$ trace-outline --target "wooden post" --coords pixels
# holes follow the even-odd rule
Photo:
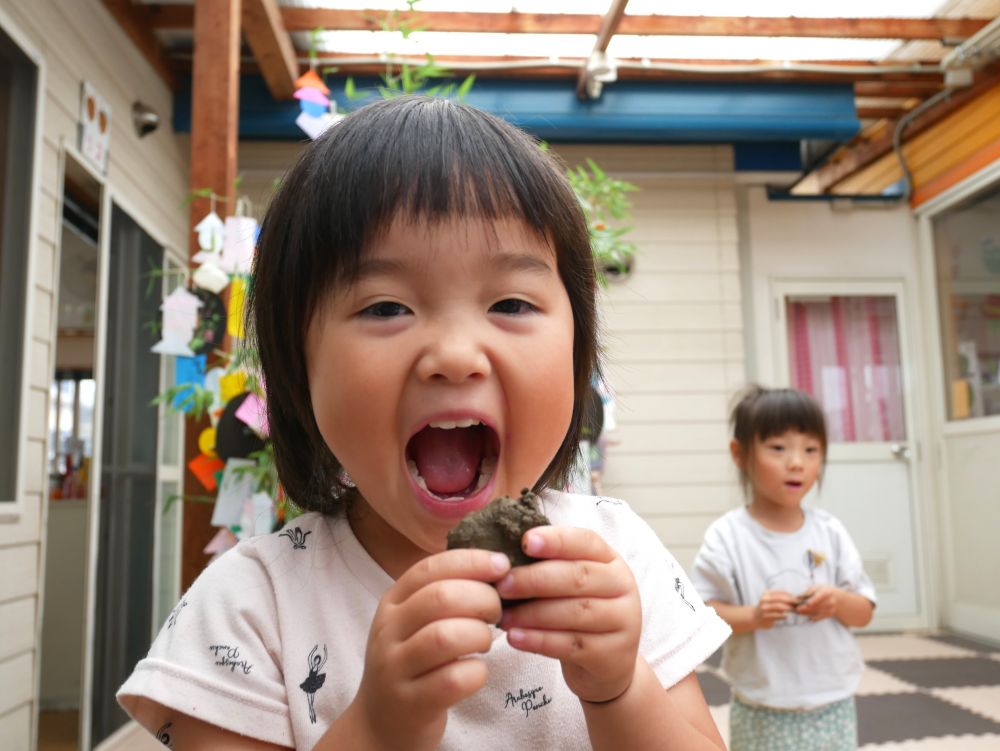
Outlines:
[[[192,83],[192,117],[190,147],[190,187],[192,191],[207,188],[230,201],[216,205],[220,217],[234,212],[239,110],[239,71],[241,0],[195,0],[194,55]],[[186,590],[205,566],[209,557],[202,552],[215,532],[210,524],[212,505],[185,501],[183,530],[182,589]],[[199,423],[190,418],[186,421],[185,464],[199,454],[197,439],[200,432],[209,423],[207,418]],[[190,225],[192,229],[211,209],[210,199],[197,198],[190,204]],[[187,468],[184,477],[184,494],[189,495],[205,495],[206,491]],[[198,251],[196,235],[191,231],[189,251],[192,255]]]

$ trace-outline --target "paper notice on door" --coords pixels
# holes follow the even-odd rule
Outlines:
[[[951,384],[952,419],[967,419],[970,415],[970,391],[968,382],[964,379],[954,379]]]

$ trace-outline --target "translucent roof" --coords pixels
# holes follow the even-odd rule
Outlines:
[[[620,59],[631,58],[710,60],[883,60],[900,46],[900,41],[893,39],[726,37],[700,36],[642,36],[614,35],[607,54]],[[366,56],[386,52],[402,55],[430,53],[437,55],[556,57],[587,57],[593,48],[595,34],[500,34],[494,33],[414,32],[405,40],[397,33],[358,31],[328,31],[319,35],[318,50]],[[830,17],[897,17],[930,18],[942,8],[942,0],[843,0],[835,5],[801,0],[678,0],[668,3],[657,0],[631,0],[625,9],[628,15],[668,14],[677,16]],[[566,13],[600,15],[608,11],[610,0],[475,0],[422,0],[416,10],[470,13],[470,5],[478,12]],[[283,0],[284,6],[345,9],[406,10],[406,2],[387,0]]]

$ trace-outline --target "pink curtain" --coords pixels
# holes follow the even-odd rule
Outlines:
[[[811,394],[823,406],[827,419],[830,442],[877,442],[905,440],[905,433],[895,300],[891,297],[859,297],[853,296],[787,301],[787,313],[792,386]]]

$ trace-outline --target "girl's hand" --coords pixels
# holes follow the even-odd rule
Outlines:
[[[836,615],[839,606],[841,590],[835,587],[827,585],[819,585],[812,587],[801,596],[806,599],[796,608],[796,612],[806,616],[812,621],[819,621]]]
[[[448,708],[480,690],[487,680],[487,670],[483,660],[467,656],[488,651],[493,640],[489,624],[496,624],[501,616],[500,598],[492,584],[506,574],[511,567],[506,555],[464,548],[429,556],[407,570],[383,596],[370,628],[362,681],[352,706],[353,715],[360,718],[376,748],[436,749],[444,733]]]
[[[636,668],[641,625],[641,606],[636,584],[630,568],[600,536],[588,529],[550,526],[533,528],[524,534],[522,544],[526,554],[545,560],[516,568],[498,583],[497,589],[505,599],[529,601],[505,610],[501,624],[512,647],[560,659],[566,684],[582,701],[603,702],[620,697],[631,684]]]
[[[762,595],[760,600],[754,609],[753,616],[755,627],[759,629],[770,629],[779,621],[786,617],[788,613],[794,610],[799,599],[784,590],[766,590]]]

